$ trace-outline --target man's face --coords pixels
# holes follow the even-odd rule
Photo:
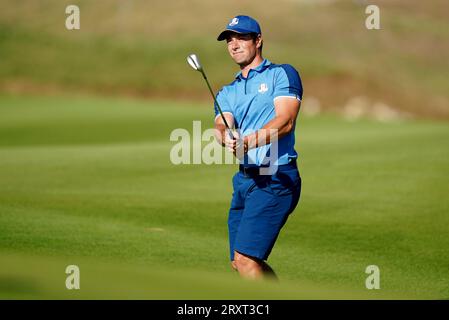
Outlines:
[[[241,65],[246,65],[252,62],[257,54],[257,49],[259,38],[255,41],[251,34],[241,34],[230,32],[226,38],[228,51],[232,58],[237,64]]]

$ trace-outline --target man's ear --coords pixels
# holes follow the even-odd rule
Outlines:
[[[256,47],[259,48],[260,48],[263,42],[263,40],[261,36],[262,35],[258,35],[256,39]]]

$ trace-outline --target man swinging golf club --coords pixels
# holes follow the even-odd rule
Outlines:
[[[193,69],[201,72],[214,99],[215,107],[215,126],[217,140],[235,154],[240,161],[239,171],[233,177],[233,193],[228,221],[231,266],[244,277],[256,279],[266,276],[275,276],[274,272],[266,262],[281,229],[299,201],[301,189],[301,179],[296,165],[297,154],[294,148],[295,138],[294,134],[296,119],[299,112],[302,95],[302,85],[299,73],[289,64],[274,64],[262,57],[263,40],[260,27],[256,20],[248,16],[235,16],[216,40],[226,40],[228,51],[232,59],[239,65],[241,70],[236,76],[234,81],[221,89],[215,97],[197,56],[193,54],[188,56],[187,61]]]
[[[280,231],[291,212],[295,209],[300,197],[301,181],[296,162],[297,154],[294,148],[295,138],[294,134],[296,119],[299,112],[303,89],[299,73],[289,64],[275,64],[262,57],[263,40],[260,27],[257,21],[249,16],[240,15],[231,19],[224,31],[219,34],[217,41],[226,40],[228,51],[231,57],[240,67],[240,71],[236,76],[234,81],[220,90],[215,99],[215,121],[216,137],[219,142],[233,152],[240,160],[239,170],[233,177],[233,194],[228,217],[230,256],[232,266],[243,277],[257,279],[268,275],[275,276],[274,272],[266,262]],[[263,171],[267,166],[276,170]],[[231,134],[229,128],[235,129]]]

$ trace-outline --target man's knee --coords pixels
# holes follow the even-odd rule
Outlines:
[[[235,252],[234,258],[235,256],[234,264],[238,271],[239,270],[243,270],[259,266],[259,264],[255,259],[241,254],[237,252]]]
[[[238,270],[235,260],[232,260],[231,262],[231,266],[233,270],[238,271]]]

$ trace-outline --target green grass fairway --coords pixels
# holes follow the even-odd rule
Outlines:
[[[177,127],[192,130],[192,120],[201,120],[203,129],[212,126],[213,112],[210,106],[185,103],[65,96],[59,98],[4,96],[0,96],[0,298],[111,298],[190,299],[241,298],[292,299],[449,298],[449,127],[447,123],[414,121],[393,123],[382,123],[365,120],[350,122],[330,115],[313,118],[300,118],[297,127],[303,190],[300,204],[285,226],[269,260],[281,279],[279,284],[243,281],[229,269],[227,239],[227,210],[231,195],[231,179],[236,165],[171,165],[168,152],[175,143],[169,141],[170,132]],[[76,263],[81,269],[81,291],[65,290],[65,266]],[[381,290],[365,289],[365,267],[376,264],[381,270]]]

